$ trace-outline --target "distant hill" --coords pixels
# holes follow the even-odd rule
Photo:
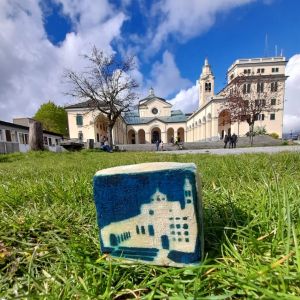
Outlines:
[[[290,139],[297,140],[300,136],[300,131],[294,131],[296,132],[284,133],[283,134],[283,139]]]

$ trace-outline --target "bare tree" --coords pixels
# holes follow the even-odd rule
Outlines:
[[[108,121],[109,141],[111,148],[113,145],[113,136],[112,134],[113,128],[118,118],[125,112],[129,111],[137,98],[137,94],[134,90],[138,87],[138,83],[131,77],[130,73],[134,68],[134,56],[124,60],[118,59],[117,55],[106,55],[95,47],[93,47],[91,55],[86,55],[83,57],[89,61],[89,66],[85,72],[79,73],[69,70],[66,71],[65,75],[72,88],[67,94],[79,99],[86,100],[90,111],[99,111],[105,115]]]
[[[223,91],[223,95],[226,99],[226,100],[221,108],[228,110],[230,114],[230,123],[238,122],[238,127],[241,122],[246,121],[249,126],[249,134],[251,147],[253,145],[254,125],[256,121],[265,119],[265,113],[274,112],[277,110],[282,98],[280,94],[284,87],[284,76],[283,78],[270,75],[250,75],[242,75],[238,76],[231,81],[227,88]]]

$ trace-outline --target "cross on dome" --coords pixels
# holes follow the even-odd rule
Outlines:
[[[149,90],[149,96],[154,96],[154,89],[151,87]]]

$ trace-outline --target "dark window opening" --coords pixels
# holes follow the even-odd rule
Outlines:
[[[78,138],[80,141],[83,140],[83,135],[82,131],[79,131],[78,134]]]
[[[205,91],[206,91],[210,92],[211,90],[211,83],[205,83]]]
[[[155,235],[154,230],[154,229],[153,225],[148,225],[148,231],[150,236],[154,236]]]
[[[81,115],[77,115],[76,118],[76,123],[78,126],[82,126],[83,124],[83,116]]]
[[[7,142],[11,142],[12,141],[11,134],[10,130],[5,130],[6,140]]]
[[[257,92],[260,93],[264,91],[264,83],[262,82],[258,83],[257,84]]]
[[[243,92],[244,94],[249,93],[250,93],[251,84],[247,83],[248,84],[244,84],[243,87]]]
[[[278,83],[276,82],[272,82],[271,85],[271,92],[277,92],[278,88]]]

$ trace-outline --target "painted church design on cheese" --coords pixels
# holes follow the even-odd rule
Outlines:
[[[185,177],[183,188],[184,201],[177,199],[168,199],[167,195],[163,193],[157,188],[147,202],[140,205],[140,214],[130,218],[111,223],[101,228],[100,235],[102,250],[109,252],[113,256],[122,257],[130,259],[152,262],[154,263],[157,261],[169,264],[173,262],[182,264],[189,263],[194,259],[199,261],[199,229],[195,212],[195,202],[197,198],[193,193],[193,189],[189,179]]]

